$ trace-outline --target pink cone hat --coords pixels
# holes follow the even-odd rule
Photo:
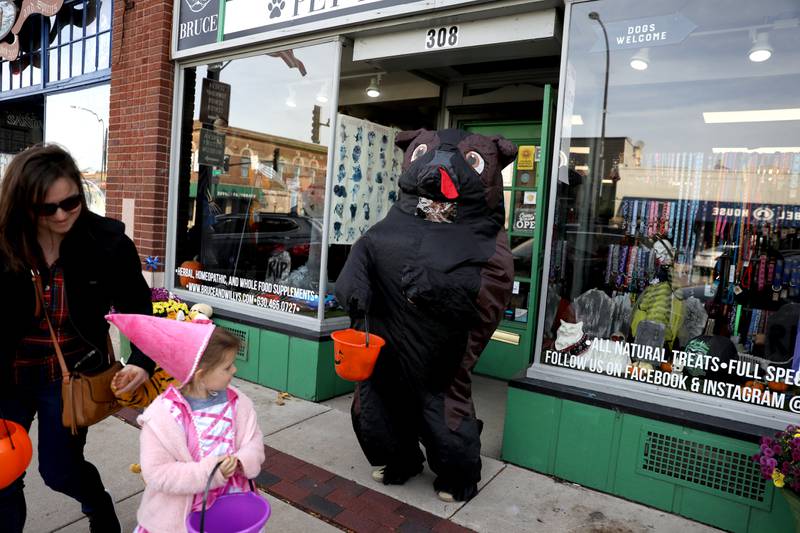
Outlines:
[[[195,371],[199,361],[207,346],[215,326],[210,321],[206,323],[185,322],[146,315],[128,314],[111,314],[104,317],[111,323],[118,327],[121,332],[146,355],[155,361],[172,376],[182,384],[189,382]]]

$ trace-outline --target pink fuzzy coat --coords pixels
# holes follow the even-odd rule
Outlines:
[[[194,461],[188,446],[186,434],[170,411],[170,401],[159,396],[137,420],[142,427],[140,438],[140,461],[144,480],[146,484],[142,500],[137,513],[138,524],[150,533],[173,533],[186,532],[185,520],[190,511],[194,495],[203,492],[209,476],[219,457],[209,456],[198,462]],[[237,396],[235,427],[235,456],[239,459],[245,476],[251,479],[256,477],[265,458],[262,431],[259,429],[252,401],[244,394],[232,387],[231,388]],[[225,485],[225,480],[218,470],[211,485],[211,489]]]

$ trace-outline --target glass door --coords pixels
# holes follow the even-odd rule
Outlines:
[[[544,202],[547,196],[546,171],[549,163],[550,123],[552,115],[552,92],[549,84],[545,89],[541,122],[504,121],[492,122],[466,122],[460,125],[465,130],[486,135],[501,135],[515,143],[519,149],[517,160],[503,170],[506,228],[514,261],[514,282],[511,301],[504,314],[504,318],[475,368],[475,372],[499,378],[509,379],[518,375],[529,365],[535,326],[541,271],[544,218]]]

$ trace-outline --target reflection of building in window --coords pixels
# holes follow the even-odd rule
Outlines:
[[[251,162],[251,157],[252,151],[249,149],[245,149],[242,153],[240,160],[241,176],[243,178],[250,178]]]
[[[223,166],[214,168],[214,184],[211,191],[214,202],[222,213],[251,212],[279,213],[314,216],[321,216],[322,211],[315,201],[309,204],[307,200],[317,198],[316,189],[324,194],[324,173],[318,173],[319,169],[326,167],[327,149],[319,145],[233,127],[219,127],[215,130],[225,135],[225,154],[232,154],[226,170]],[[193,167],[190,182],[190,199],[196,198],[199,167]],[[198,159],[197,151],[200,123],[194,122],[192,162]]]

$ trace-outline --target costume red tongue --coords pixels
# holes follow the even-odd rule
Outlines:
[[[450,200],[458,198],[459,194],[452,180],[449,175],[441,166],[439,170],[440,174],[440,189],[443,195]]]

